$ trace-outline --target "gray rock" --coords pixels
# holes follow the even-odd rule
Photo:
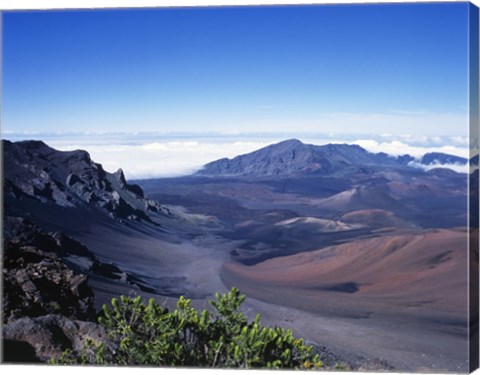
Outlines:
[[[81,150],[65,152],[55,150],[42,142],[34,141],[11,142],[3,139],[5,193],[17,199],[21,197],[36,200],[48,204],[53,204],[64,207],[78,207],[87,205],[98,209],[115,219],[151,221],[142,189],[137,185],[131,185],[127,183],[124,173],[121,169],[114,173],[107,173],[101,165],[93,162],[87,152]]]
[[[103,327],[96,323],[73,320],[61,315],[55,314],[48,315],[35,318],[25,317],[6,324],[3,328],[4,352],[4,362],[35,362],[37,361],[46,362],[54,358],[58,359],[64,350],[69,349],[76,353],[81,353],[86,337],[96,341],[108,341],[107,335]],[[18,348],[23,348],[22,352],[18,352]]]
[[[74,272],[54,253],[46,252],[39,248],[32,246],[23,246],[18,242],[7,241],[4,246],[3,289],[3,322],[9,322],[24,316],[34,317],[51,313],[61,313],[66,316],[76,319],[93,319],[95,315],[93,304],[93,294],[87,283],[88,279],[86,275]]]

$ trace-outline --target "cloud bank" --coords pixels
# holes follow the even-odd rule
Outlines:
[[[104,133],[76,133],[72,134],[8,134],[6,138],[11,140],[32,139],[41,139],[54,148],[65,151],[79,149],[87,150],[94,161],[101,163],[106,170],[113,172],[122,167],[128,180],[186,175],[194,172],[207,163],[222,158],[230,158],[257,150],[270,144],[290,138],[298,138],[304,143],[320,145],[330,143],[342,143],[357,144],[373,153],[383,152],[393,156],[408,154],[418,159],[427,152],[440,152],[469,158],[468,137],[460,136],[413,136],[409,135],[397,136],[385,134],[359,138],[354,135],[328,134],[262,134],[258,133],[244,134],[221,133],[215,134],[184,134]],[[457,172],[468,172],[468,166],[435,164],[426,166],[414,161],[411,166],[427,170],[439,167],[449,168]]]

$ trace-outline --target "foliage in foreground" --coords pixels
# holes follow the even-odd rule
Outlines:
[[[259,314],[250,324],[239,308],[245,298],[235,287],[227,295],[216,294],[216,299],[210,302],[214,309],[213,313],[207,310],[199,311],[191,306],[191,300],[180,297],[176,310],[170,312],[152,299],[145,306],[140,296],[133,298],[122,296],[118,299],[112,299],[111,306],[104,305],[99,322],[108,330],[110,343],[97,343],[87,339],[83,352],[76,356],[70,351],[65,352],[55,363],[71,364],[76,363],[135,365],[184,366],[250,368],[255,367],[278,368],[300,368],[305,369],[322,367],[322,362],[312,353],[313,347],[305,344],[303,339],[295,338],[291,330],[261,326]]]

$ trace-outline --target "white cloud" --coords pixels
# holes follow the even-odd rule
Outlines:
[[[449,141],[455,145],[468,147],[469,143],[469,139],[468,137],[456,136],[451,136]]]
[[[137,179],[167,176],[178,176],[192,173],[208,162],[226,157],[232,157],[259,149],[269,144],[271,142],[243,141],[228,142],[196,141],[186,140],[188,141],[178,141],[154,142],[143,144],[124,145],[106,144],[70,144],[72,145],[49,143],[54,147],[61,150],[86,149],[94,161],[102,164],[107,171],[115,171],[121,167],[124,171],[127,179]]]
[[[405,142],[406,141],[378,141],[371,139],[359,139],[352,142],[357,144],[369,151],[374,153],[383,152],[394,156],[398,156],[408,154],[416,158],[419,158],[429,152],[438,152],[450,154],[467,158],[469,157],[469,149],[466,147],[460,147],[453,145],[446,145],[429,147],[413,145]]]
[[[56,136],[51,134],[37,137],[56,149],[65,150],[84,149],[88,151],[94,161],[102,164],[106,170],[112,172],[122,167],[128,179],[138,179],[169,176],[176,176],[189,174],[197,170],[206,163],[225,157],[230,158],[257,150],[270,144],[294,137],[298,138],[305,143],[320,145],[328,143],[340,143],[357,144],[371,152],[384,152],[393,156],[409,154],[418,159],[428,152],[442,152],[468,158],[468,139],[459,136],[441,137],[403,135],[395,137],[389,134],[385,134],[357,139],[353,134],[345,135],[335,133],[327,134],[281,134],[277,133],[267,134],[196,134],[168,135],[139,133],[92,135],[81,134]],[[461,167],[453,165],[447,168],[459,171],[465,171]],[[11,140],[32,139],[30,135]],[[435,167],[430,165],[428,169]]]
[[[416,161],[414,161],[409,163],[410,166],[428,171],[437,168],[444,168],[452,170],[459,173],[469,173],[469,168],[470,168],[468,164],[463,165],[459,164],[442,164],[438,163],[438,162],[427,165],[422,164]]]

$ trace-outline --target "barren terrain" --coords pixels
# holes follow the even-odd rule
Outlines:
[[[243,310],[252,318],[259,311],[264,323],[291,328],[295,334],[335,353],[335,357],[357,368],[380,370],[462,372],[468,370],[468,260],[472,270],[478,270],[478,252],[469,252],[469,233],[467,229],[467,175],[439,169],[425,172],[384,154],[371,154],[357,146],[341,145],[314,146],[291,140],[230,160],[224,159],[209,164],[203,172],[193,176],[127,182],[122,171],[107,173],[84,152],[57,152],[41,142],[6,143],[5,216],[14,222],[33,223],[46,233],[60,232],[81,243],[91,253],[61,255],[65,262],[86,275],[95,298],[96,310],[119,294],[140,294],[172,307],[180,294],[192,299],[196,307],[205,308],[215,292],[224,292],[234,285],[248,296]],[[22,241],[22,235],[3,230],[9,241]]]

